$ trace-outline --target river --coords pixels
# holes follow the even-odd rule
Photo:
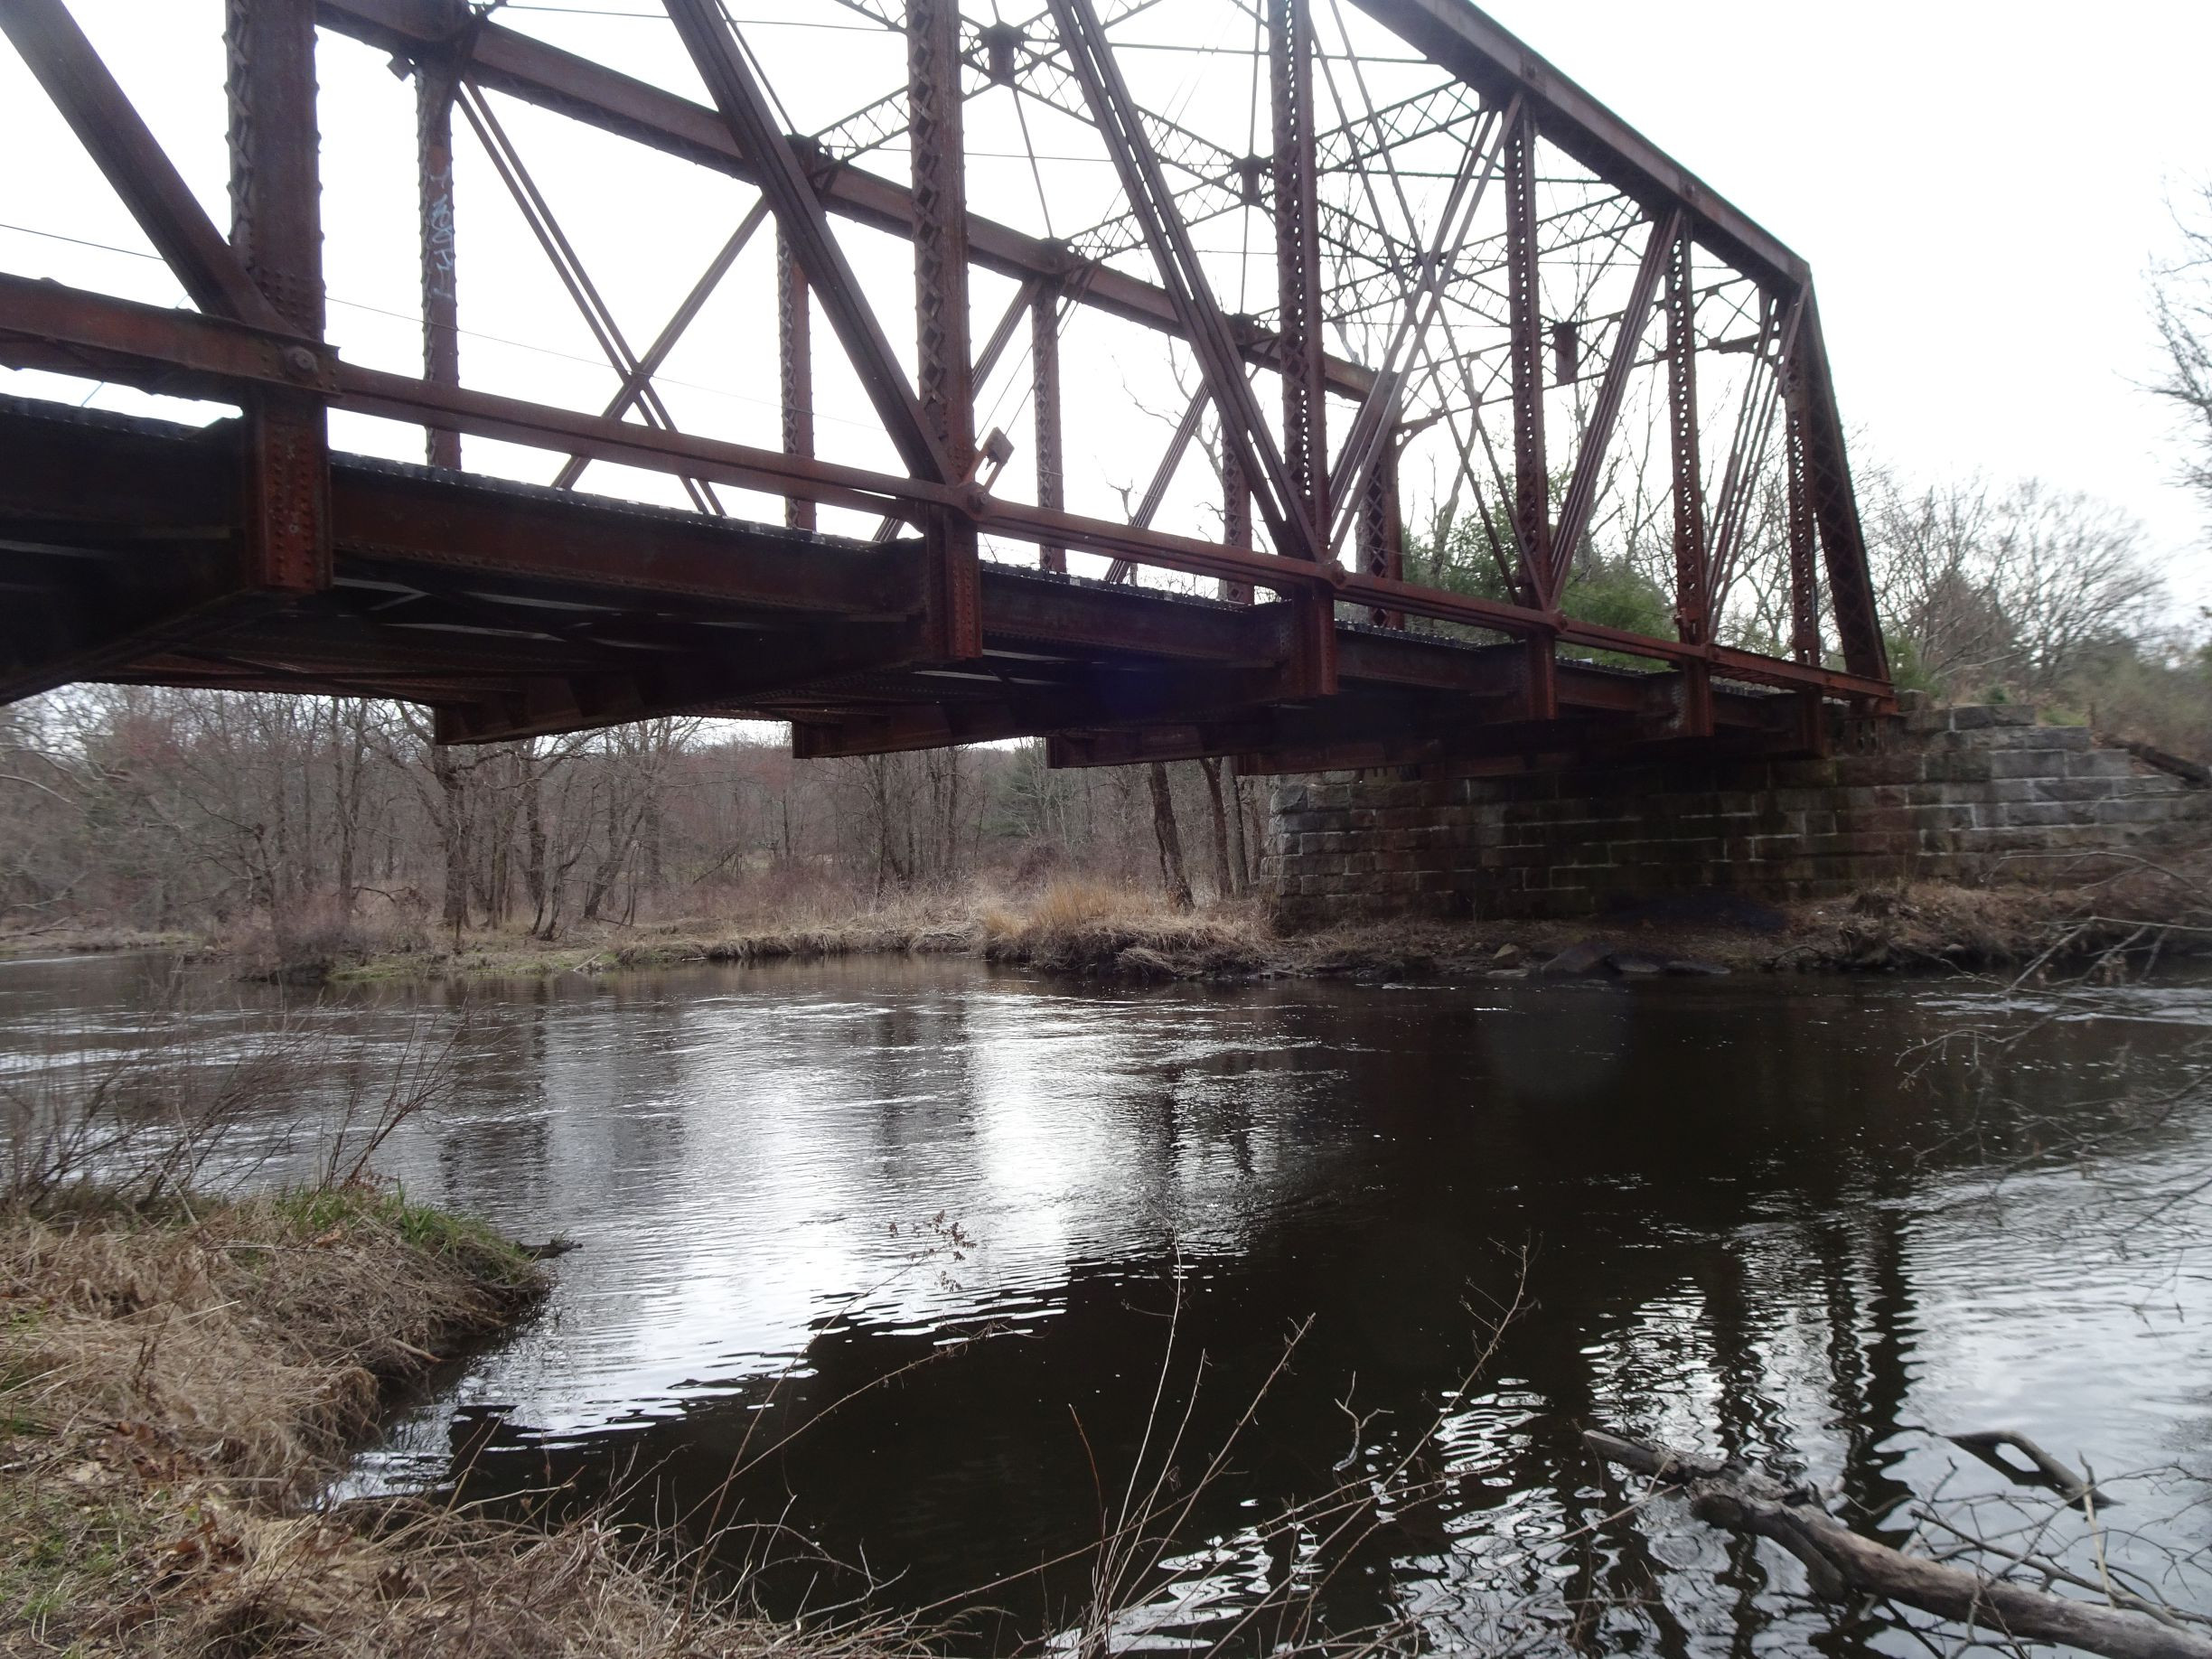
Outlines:
[[[2108,989],[2079,1008],[1959,981],[1739,979],[1100,988],[925,958],[352,990],[284,1014],[278,994],[132,957],[0,965],[0,1045],[18,1071],[38,1052],[99,1053],[145,1044],[182,1020],[215,1053],[260,1024],[323,1021],[376,1076],[456,1028],[452,1094],[391,1137],[378,1161],[415,1198],[480,1214],[515,1237],[575,1239],[542,1317],[449,1371],[360,1463],[350,1486],[614,1492],[631,1513],[718,1517],[725,1555],[772,1558],[762,1592],[784,1614],[871,1590],[878,1605],[960,1617],[958,1648],[1004,1651],[1068,1629],[1089,1589],[1089,1546],[1135,1485],[1183,1511],[1178,1550],[1126,1587],[1121,1644],[1167,1648],[1220,1634],[1274,1585],[1307,1584],[1320,1628],[1411,1619],[1435,1649],[1570,1645],[1582,1652],[1921,1652],[1889,1614],[1819,1608],[1787,1559],[1704,1528],[1670,1502],[1638,1508],[1580,1448],[1591,1423],[1807,1472],[1870,1526],[1901,1540],[1913,1495],[2001,1485],[1941,1433],[2011,1428],[2104,1474],[2172,1466],[2133,1520],[2159,1549],[2202,1549],[2209,1531],[2192,1477],[2212,1465],[2212,1298],[2174,1212],[2123,1234],[2128,1193],[2212,1164],[2212,1124],[2181,1112],[2084,1166],[2060,1150],[2113,1094],[2165,1088],[2212,1013],[2212,989],[2191,978]],[[329,1100],[264,1111],[210,1174],[253,1184],[294,1177],[313,1160]],[[1279,1529],[1284,1508],[1350,1486],[1373,1501]]]

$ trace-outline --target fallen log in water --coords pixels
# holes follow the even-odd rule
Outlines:
[[[1866,1593],[2019,1640],[2061,1644],[2116,1659],[2212,1659],[2212,1636],[2141,1612],[2098,1605],[1901,1552],[1851,1531],[1828,1514],[1809,1489],[1789,1489],[1739,1464],[1696,1457],[1591,1429],[1583,1438],[1598,1457],[1677,1488],[1688,1498],[1692,1514],[1711,1524],[1772,1539],[1805,1565],[1814,1593],[1831,1601]]]

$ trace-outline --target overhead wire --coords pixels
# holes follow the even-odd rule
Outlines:
[[[499,10],[545,14],[650,21],[667,21],[666,11],[635,11],[600,7],[576,7],[541,4],[523,4],[519,0],[509,0]],[[886,32],[882,25],[823,22],[811,19],[781,19],[750,18],[730,20],[734,26],[807,28],[828,31],[879,34]]]

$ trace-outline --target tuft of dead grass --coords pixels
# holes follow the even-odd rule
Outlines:
[[[183,1200],[153,1218],[78,1188],[51,1204],[0,1209],[0,1298],[11,1314],[5,1361],[11,1415],[65,1439],[89,1425],[130,1423],[208,1468],[278,1494],[317,1483],[372,1422],[382,1388],[421,1373],[446,1345],[504,1324],[540,1290],[535,1264],[484,1228],[410,1204],[398,1193],[359,1187],[216,1204],[196,1216]]]
[[[1021,962],[1055,972],[1118,972],[1139,977],[1189,978],[1253,971],[1268,960],[1273,934],[1264,909],[1258,903],[1220,904],[1200,910],[1180,911],[1167,907],[1155,895],[1083,877],[1062,877],[1025,901],[992,900],[977,906],[978,951],[989,960]]]
[[[635,1538],[592,1519],[549,1531],[461,1514],[414,1499],[377,1506],[379,1526],[364,1532],[360,1517],[301,1516],[275,1522],[226,1515],[218,1532],[221,1593],[201,1596],[164,1632],[158,1652],[198,1656],[259,1653],[330,1655],[334,1659],[389,1659],[422,1654],[539,1659],[768,1659],[789,1653],[808,1659],[879,1659],[907,1652],[879,1626],[811,1629],[757,1617],[729,1595],[694,1597],[678,1561],[643,1551]]]
[[[0,1651],[205,1659],[270,1654],[392,1659],[419,1654],[626,1659],[664,1654],[736,1659],[799,1652],[810,1659],[877,1659],[917,1651],[884,1626],[801,1629],[755,1616],[737,1589],[706,1588],[692,1557],[669,1539],[628,1535],[593,1515],[548,1528],[411,1498],[320,1505],[313,1501],[396,1386],[424,1374],[456,1345],[511,1323],[543,1290],[542,1269],[482,1225],[408,1203],[399,1192],[357,1185],[221,1204],[174,1200],[149,1212],[85,1188],[0,1206]]]

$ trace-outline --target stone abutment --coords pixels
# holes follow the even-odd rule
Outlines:
[[[1673,895],[1723,891],[1769,903],[1834,897],[1872,885],[1922,878],[1963,883],[2085,880],[2174,845],[2212,839],[2212,791],[2201,768],[2097,738],[2086,727],[2043,726],[2025,705],[1916,709],[1900,717],[1837,722],[1827,757],[1784,760],[1674,759],[1502,775],[1342,772],[1280,781],[1272,788],[1263,881],[1282,921],[1296,927],[1386,914],[1537,917],[1591,914]]]

